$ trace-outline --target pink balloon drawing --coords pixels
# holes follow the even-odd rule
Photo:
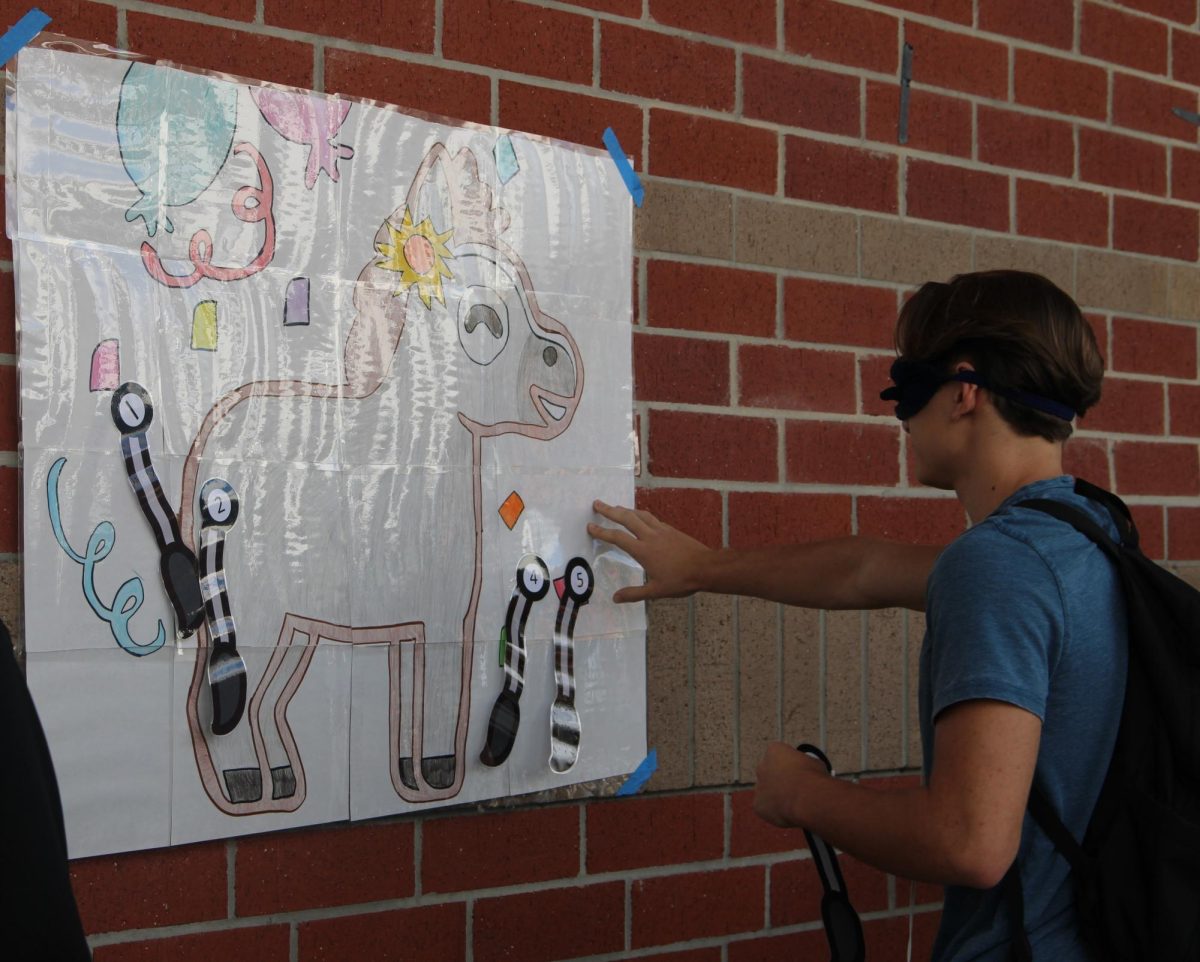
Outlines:
[[[261,113],[274,130],[289,141],[310,146],[305,185],[310,190],[314,187],[322,169],[335,183],[340,179],[336,161],[353,157],[353,147],[333,142],[352,106],[348,101],[266,87],[251,87],[250,92]]]

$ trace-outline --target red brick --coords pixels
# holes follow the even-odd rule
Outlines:
[[[823,958],[829,954],[828,942],[823,927],[781,935],[774,935],[732,942],[728,946],[728,962],[778,962],[783,959],[814,960]]]
[[[1063,459],[1064,472],[1075,477],[1081,477],[1106,489],[1111,485],[1106,441],[1073,436],[1064,444]],[[1091,427],[1085,418],[1085,427]]]
[[[354,959],[376,962],[406,962],[417,959],[435,959],[439,962],[458,962],[466,959],[466,905],[460,902],[393,910],[298,923],[299,962],[337,962]]]
[[[1174,561],[1193,560],[1200,559],[1200,508],[1171,506],[1167,510],[1168,518],[1169,558]]]
[[[654,410],[651,414],[649,444],[649,467],[652,474],[661,477],[708,478],[717,480],[778,481],[776,424],[773,419],[740,417],[675,411]]]
[[[732,4],[724,0],[649,0],[649,16],[657,23],[697,33],[773,48],[776,43],[776,18],[774,6],[766,3]]]
[[[786,424],[785,438],[787,481],[799,483],[852,485],[893,486],[899,482],[900,457],[899,426],[810,421],[791,421]]]
[[[878,394],[891,385],[890,369],[895,359],[894,353],[884,356],[860,358],[858,362],[862,401],[861,409],[856,413],[893,417],[895,412],[895,402],[881,400]]]
[[[12,245],[5,229],[0,229],[0,260],[12,260],[13,256]],[[5,179],[0,176],[0,212],[5,211]]]
[[[1081,425],[1091,431],[1140,434],[1162,434],[1164,430],[1164,410],[1163,387],[1160,383],[1119,378],[1110,376],[1103,381],[1101,401],[1085,415]]]
[[[1179,107],[1192,112],[1197,111],[1197,91],[1193,88],[1161,83],[1114,71],[1113,77],[1112,118],[1114,124],[1192,143],[1196,141],[1196,126],[1172,114],[1172,108]]]
[[[619,952],[624,946],[625,916],[624,882],[612,883],[556,889],[476,901],[474,908],[474,962],[507,962],[514,959],[523,962],[552,962],[563,957],[564,939],[569,937],[570,956],[578,956]]]
[[[851,499],[849,495],[835,494],[819,495],[767,492],[730,492],[729,497],[729,547],[748,548],[768,544],[789,544],[847,536],[851,533]]]
[[[896,155],[803,138],[789,137],[786,142],[785,196],[839,206],[894,213],[898,210],[898,160]]]
[[[860,131],[859,79],[854,75],[838,74],[747,55],[743,61],[743,111],[745,116],[793,127],[797,127],[856,137]]]
[[[1074,37],[1074,5],[1064,3],[1046,3],[1042,0],[979,0],[978,26],[982,30],[1006,35],[1041,44],[1066,49],[1072,48]]]
[[[1115,370],[1195,380],[1197,376],[1197,330],[1196,326],[1114,317],[1113,322],[1112,366]]]
[[[771,925],[778,927],[821,919],[820,903],[824,891],[814,862],[810,858],[777,863],[771,867]],[[838,858],[846,885],[846,891],[859,914],[888,909],[888,882],[886,874],[842,853]],[[872,954],[872,958],[898,958],[894,954]]]
[[[266,24],[329,37],[337,37],[396,49],[434,53],[435,0],[410,0],[377,8],[376,15],[362,15],[364,11],[338,0],[306,0],[302,4],[290,0],[264,0],[264,19]]]
[[[647,265],[647,322],[652,326],[711,333],[719,332],[764,337],[771,337],[775,331],[776,278],[772,274],[715,266],[651,259]]]
[[[956,498],[928,498],[866,497],[860,496],[857,500],[858,534],[917,544],[947,544],[964,531],[966,518],[964,509]]]
[[[1151,559],[1161,560],[1165,558],[1165,542],[1164,507],[1159,505],[1134,505],[1129,508],[1139,535],[1139,543],[1144,554]]]
[[[179,7],[195,13],[201,13],[223,18],[247,21],[253,20],[255,13],[255,0],[160,0],[164,5]],[[193,24],[189,23],[187,29],[192,29]],[[146,52],[135,47],[140,52]]]
[[[1113,202],[1113,248],[1190,261],[1195,261],[1200,250],[1200,222],[1197,209],[1152,202],[1130,197],[1116,196]]]
[[[422,892],[451,892],[572,877],[579,873],[579,811],[574,806],[430,819],[424,821],[422,839]]]
[[[592,17],[534,6],[512,0],[446,0],[443,16],[442,55],[445,59],[590,85],[593,74],[593,22]]]
[[[718,859],[722,858],[724,842],[724,795],[719,793],[688,795],[652,796],[592,803],[587,806],[587,873],[591,874]]]
[[[722,543],[722,525],[723,509],[720,493],[714,490],[687,488],[650,488],[638,487],[635,492],[637,508],[648,511],[664,522],[699,540],[710,547],[719,547]]]
[[[1139,441],[1117,441],[1114,447],[1116,490],[1120,495],[1170,495],[1193,496],[1200,494],[1200,460],[1196,443],[1143,442]]]
[[[718,945],[703,949],[697,949],[638,956],[639,962],[721,962],[721,949]]]
[[[850,352],[818,350],[769,345],[742,345],[738,351],[738,365],[740,386],[738,403],[746,407],[776,408],[851,413],[855,407],[854,382],[854,356]]]
[[[47,29],[52,32],[62,33],[76,39],[115,44],[117,39],[117,10],[113,6],[79,0],[47,0],[36,4],[24,3],[5,4],[6,8],[11,8],[11,14],[0,16],[0,29],[6,30],[31,6],[36,6],[52,19]],[[254,0],[228,0],[230,7],[244,8],[248,2],[249,14],[241,19],[252,19],[254,12]],[[194,6],[180,0],[176,5]]]
[[[1176,29],[1172,31],[1172,77],[1177,81],[1194,86],[1200,86],[1200,34]]]
[[[594,10],[637,18],[641,17],[642,9],[642,0],[561,0],[565,5],[585,7]]]
[[[1013,167],[1066,177],[1071,177],[1074,167],[1074,137],[1072,124],[1043,117],[980,105],[978,109],[978,158],[981,162],[1002,166]]]
[[[634,337],[633,348],[635,395],[638,400],[718,405],[728,405],[730,398],[730,358],[729,345],[727,341],[652,334],[639,332]]]
[[[1009,227],[1009,178],[1003,175],[945,165],[909,158],[907,175],[907,215],[914,217],[960,224],[1006,232]]]
[[[884,5],[927,15],[934,18],[968,25],[972,24],[972,0],[879,0]]]
[[[730,110],[734,105],[735,55],[732,49],[606,21],[601,24],[601,87],[644,97],[722,110]]]
[[[227,913],[226,850],[223,841],[78,860],[71,862],[72,883],[84,929],[89,934],[171,925],[225,918]],[[16,469],[4,469],[0,476],[0,495],[12,495],[12,517],[15,522],[15,483],[10,493],[4,490],[7,480],[16,478]],[[0,551],[15,551],[15,523],[12,547],[0,539]],[[0,518],[9,501],[8,497],[0,496]]]
[[[1141,138],[1131,137],[1109,131],[1080,127],[1080,178],[1086,181],[1129,190],[1161,195],[1165,193],[1167,180],[1166,173],[1166,147]]]
[[[0,270],[0,354],[16,354],[15,305],[14,273],[10,270]]]
[[[650,173],[683,180],[697,181],[763,193],[775,193],[778,173],[778,135],[769,129],[653,108],[650,112],[650,141],[652,145]]]
[[[632,883],[632,944],[634,948],[756,931],[762,928],[765,897],[765,868],[761,866],[747,867],[637,880]]]
[[[784,323],[785,337],[790,340],[868,347],[887,348],[893,344],[897,308],[895,291],[889,288],[833,282],[788,276],[784,283]]]
[[[905,40],[914,47],[913,82],[948,88],[1001,100],[1007,99],[1008,75],[1008,49],[1005,45],[971,35],[947,32],[921,23],[907,22],[905,28]]]
[[[491,108],[490,80],[485,76],[425,66],[397,59],[379,57],[331,47],[325,51],[325,89],[351,96],[373,98],[419,112],[490,124]]]
[[[1109,199],[1107,195],[1097,192],[1035,181],[1018,179],[1016,192],[1017,210],[1017,230],[1021,235],[1047,238],[1060,241],[1104,247],[1108,246]]]
[[[1118,5],[1156,15],[1185,24],[1194,24],[1196,20],[1196,5],[1195,0],[1114,0]]]
[[[19,403],[17,387],[17,369],[14,365],[0,364],[0,451],[16,451],[19,431],[18,423],[19,415]]]
[[[730,857],[737,858],[787,852],[799,852],[808,849],[802,830],[794,828],[780,828],[760,818],[755,812],[753,806],[755,791],[751,789],[732,791],[731,801]]]
[[[1168,388],[1168,400],[1170,415],[1171,434],[1200,438],[1200,386],[1193,385],[1171,384]]]
[[[601,144],[604,131],[610,125],[618,135],[623,150],[633,157],[634,166],[640,169],[642,164],[642,109],[623,100],[592,97],[550,87],[534,86],[501,80],[499,87],[499,124],[504,127],[587,145],[597,146]],[[486,95],[480,101],[486,103]]]
[[[1107,118],[1108,104],[1108,77],[1103,67],[1034,51],[1016,49],[1014,67],[1014,90],[1016,103],[1066,114],[1103,121]]]
[[[1085,312],[1084,316],[1092,330],[1101,356],[1107,361],[1108,354],[1107,331],[1107,316],[1098,314]]]
[[[898,19],[890,15],[828,0],[793,0],[784,5],[785,46],[789,52],[825,61],[891,74],[898,70]],[[742,9],[736,5],[729,4],[730,9]]]
[[[314,829],[252,837],[238,842],[236,861],[236,903],[240,916],[252,916],[406,897],[414,895],[413,828],[411,822]],[[379,858],[380,851],[389,853],[386,859]]]
[[[217,931],[146,941],[97,947],[93,954],[93,962],[159,962],[168,958],[172,962],[210,962],[214,959],[252,959],[256,962],[290,962],[290,931],[288,925],[273,925]]]
[[[1165,74],[1167,69],[1168,26],[1160,21],[1130,14],[1117,9],[1085,0],[1082,13],[1080,46],[1083,54],[1109,63],[1122,65],[1147,72]]]
[[[924,88],[910,88],[907,148],[969,158],[972,154],[972,109],[968,100],[935,92]],[[869,140],[892,144],[898,144],[899,88],[897,84],[867,80],[867,98],[866,135]]]
[[[313,87],[313,48],[310,44],[221,27],[127,11],[128,44],[131,49],[153,57],[229,73],[243,77],[305,88]]]
[[[1170,194],[1173,199],[1180,199],[1200,204],[1200,151],[1188,149],[1180,146],[1173,146],[1171,150],[1171,187]]]

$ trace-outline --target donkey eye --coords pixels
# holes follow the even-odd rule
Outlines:
[[[459,303],[458,312],[458,330],[460,342],[468,357],[477,364],[485,366],[491,363],[503,350],[507,343],[510,328],[508,310],[501,296],[490,287],[473,286],[466,289]]]

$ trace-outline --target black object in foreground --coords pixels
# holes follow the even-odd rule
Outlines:
[[[859,917],[849,900],[845,884],[835,852],[824,840],[807,829],[803,829],[824,889],[821,907],[823,921],[830,948],[830,962],[863,962],[865,955],[865,941]],[[832,766],[824,753],[813,745],[805,743],[797,746],[797,750],[821,761],[832,775]]]

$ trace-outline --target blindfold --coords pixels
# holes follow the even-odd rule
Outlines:
[[[929,402],[941,386],[951,381],[974,384],[1006,399],[1067,421],[1074,420],[1075,412],[1064,404],[1038,395],[1014,389],[1000,388],[988,382],[975,371],[967,370],[946,374],[933,365],[926,362],[897,359],[891,367],[890,376],[894,384],[880,393],[881,400],[896,401],[896,417],[903,421],[912,418]]]

